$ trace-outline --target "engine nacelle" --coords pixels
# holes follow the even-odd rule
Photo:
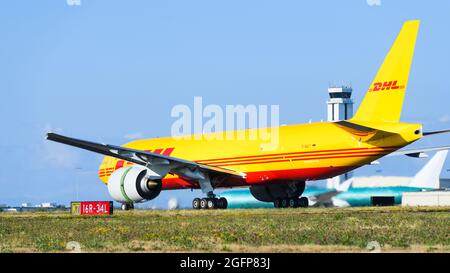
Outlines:
[[[123,203],[135,203],[154,199],[160,194],[162,187],[162,183],[161,179],[157,180],[152,180],[148,178],[147,172],[151,170],[141,166],[131,166],[129,167],[123,167],[113,172],[108,180],[108,185],[107,185],[109,193],[115,201]]]

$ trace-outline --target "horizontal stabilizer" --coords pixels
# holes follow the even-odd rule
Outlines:
[[[350,133],[360,138],[362,142],[374,141],[382,137],[387,137],[387,136],[396,134],[397,133],[390,132],[383,130],[355,123],[356,122],[343,121],[339,121],[334,123],[336,124],[336,125]]]
[[[428,158],[428,155],[426,153],[422,152],[416,152],[418,153],[413,153],[405,154],[406,156],[418,158]]]
[[[412,157],[423,158],[427,157],[425,153],[428,152],[436,151],[449,150],[450,148],[450,146],[437,146],[439,147],[422,148],[416,149],[412,149],[400,150],[393,152],[386,156],[393,156],[404,155]]]
[[[423,134],[424,136],[436,134],[446,133],[450,132],[450,129],[448,130],[433,131],[427,132],[423,132]]]

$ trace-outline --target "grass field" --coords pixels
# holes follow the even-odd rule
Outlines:
[[[0,252],[66,252],[69,244],[79,244],[82,252],[171,252],[175,251],[202,252],[367,252],[369,242],[376,241],[381,247],[381,251],[420,252],[450,252],[450,208],[420,208],[381,207],[377,208],[363,208],[327,209],[316,208],[302,209],[260,209],[197,211],[189,210],[167,211],[116,211],[113,216],[101,217],[88,217],[72,216],[69,212],[0,213]]]

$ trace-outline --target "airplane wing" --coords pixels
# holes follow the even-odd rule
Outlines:
[[[170,172],[189,179],[205,179],[200,175],[203,173],[218,175],[227,175],[236,176],[241,178],[245,178],[245,173],[238,172],[230,169],[202,164],[191,161],[169,156],[138,150],[131,149],[118,146],[97,143],[73,138],[68,137],[53,133],[48,133],[46,138],[49,140],[77,147],[83,149],[131,162],[147,167],[151,169],[151,165],[167,165]]]
[[[415,149],[411,149],[401,150],[395,151],[385,156],[393,156],[404,155],[412,157],[427,157],[429,156],[425,153],[428,152],[437,151],[446,150],[450,149],[450,146],[440,146],[436,147],[424,148]]]

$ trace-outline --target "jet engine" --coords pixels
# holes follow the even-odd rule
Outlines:
[[[124,167],[117,170],[112,173],[108,181],[108,192],[115,201],[123,203],[135,203],[154,199],[160,194],[162,187],[162,183],[161,179],[151,180],[147,174],[150,170],[141,166],[132,166],[128,167]]]

